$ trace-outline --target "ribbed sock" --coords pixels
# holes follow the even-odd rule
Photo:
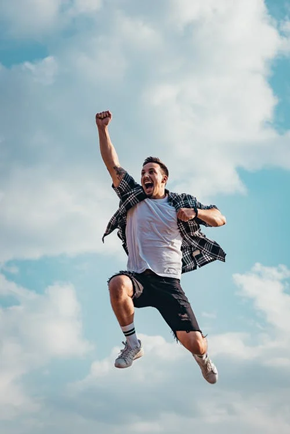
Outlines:
[[[197,357],[203,360],[207,360],[206,359],[208,356],[207,352],[202,355],[196,354]]]
[[[134,322],[126,326],[121,327],[122,330],[126,338],[128,345],[132,348],[139,346],[139,342],[137,337],[135,329]]]

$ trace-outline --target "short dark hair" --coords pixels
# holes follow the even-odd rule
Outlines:
[[[143,167],[148,163],[157,163],[161,168],[166,176],[169,177],[169,172],[167,167],[159,158],[150,156],[146,158],[143,163]]]

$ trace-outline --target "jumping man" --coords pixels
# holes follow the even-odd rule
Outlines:
[[[119,272],[109,279],[109,289],[112,308],[126,338],[124,348],[114,363],[117,368],[126,368],[132,365],[133,361],[144,354],[141,341],[137,337],[134,324],[134,309],[150,306],[157,308],[177,339],[193,356],[200,367],[203,377],[210,383],[216,383],[218,378],[217,369],[207,354],[207,340],[203,335],[187,298],[180,285],[181,274],[195,269],[216,260],[225,261],[225,253],[217,243],[206,238],[200,230],[200,225],[217,227],[226,224],[226,219],[214,205],[204,206],[191,195],[172,193],[166,189],[169,173],[167,167],[158,158],[150,157],[145,159],[141,172],[141,184],[137,183],[120,165],[117,153],[110,139],[108,127],[113,115],[108,111],[96,114],[96,123],[98,130],[101,156],[111,176],[114,189],[120,200],[119,208],[108,224],[103,238],[118,228],[118,233],[128,257],[127,270]]]

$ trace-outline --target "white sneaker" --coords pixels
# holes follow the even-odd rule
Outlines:
[[[202,374],[206,381],[207,381],[212,384],[216,383],[218,379],[218,373],[217,369],[213,363],[210,359],[208,355],[207,355],[205,359],[203,359],[195,355],[193,355],[196,361],[200,367]]]
[[[140,346],[132,348],[128,346],[127,342],[122,342],[125,346],[123,350],[122,349],[119,355],[115,361],[115,367],[120,368],[126,368],[131,366],[134,360],[138,359],[144,355],[144,351],[140,340],[138,340]]]

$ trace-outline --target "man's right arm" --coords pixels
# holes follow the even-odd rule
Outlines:
[[[120,165],[117,153],[111,141],[108,129],[108,126],[112,118],[112,114],[108,111],[104,111],[96,114],[96,124],[98,129],[100,149],[101,155],[105,165],[111,176],[114,186],[118,187],[126,172]]]

